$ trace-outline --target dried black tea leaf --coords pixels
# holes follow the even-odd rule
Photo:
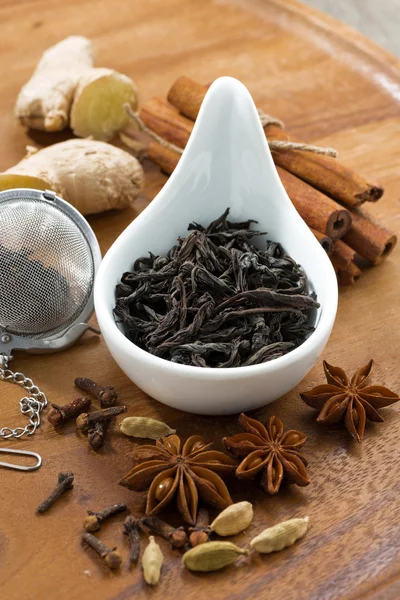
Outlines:
[[[166,256],[150,255],[136,259],[131,272],[124,273],[116,289],[116,305],[114,311],[118,322],[122,323],[126,337],[141,348],[152,354],[173,362],[192,366],[222,368],[255,365],[280,357],[302,344],[312,331],[311,311],[319,306],[314,293],[309,294],[307,278],[302,268],[283,249],[279,243],[266,240],[262,251],[251,243],[252,238],[267,235],[263,232],[251,230],[253,220],[237,223],[228,221],[229,208],[221,216],[206,227],[192,222],[188,228],[190,233],[169,250]]]

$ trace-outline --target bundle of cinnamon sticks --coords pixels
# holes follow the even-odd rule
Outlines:
[[[340,284],[353,284],[361,275],[359,256],[373,265],[378,264],[390,254],[397,241],[396,235],[372,220],[370,216],[359,208],[363,203],[377,201],[383,194],[382,187],[365,179],[330,156],[297,149],[273,148],[272,155],[282,182],[296,209],[313,232],[330,257]],[[172,173],[190,136],[202,102],[208,87],[183,76],[173,84],[166,99],[156,97],[143,104],[136,120],[149,135],[144,143],[134,123],[120,134],[121,139],[139,158],[145,156],[155,163],[167,174]],[[276,122],[264,125],[265,134],[269,142],[276,140],[300,142]]]

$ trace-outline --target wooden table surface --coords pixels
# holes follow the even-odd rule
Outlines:
[[[256,516],[247,533],[234,540],[241,545],[268,525],[290,517],[311,515],[311,528],[304,540],[289,549],[206,577],[182,570],[179,553],[161,542],[165,557],[162,582],[157,590],[145,587],[139,567],[129,571],[125,563],[119,573],[110,573],[91,552],[80,547],[81,523],[87,508],[95,509],[123,500],[137,516],[143,511],[144,497],[117,486],[118,479],[130,468],[129,452],[134,443],[114,430],[102,452],[91,453],[72,425],[57,434],[45,420],[33,438],[1,443],[1,447],[31,449],[43,454],[43,468],[31,474],[2,469],[0,488],[0,590],[2,599],[125,600],[132,598],[238,599],[281,598],[287,600],[396,599],[400,597],[399,549],[400,433],[399,405],[385,409],[385,423],[367,426],[364,444],[356,445],[343,430],[325,430],[316,424],[314,412],[303,404],[296,389],[281,400],[254,414],[263,420],[276,413],[288,427],[304,430],[309,437],[305,447],[312,484],[306,488],[289,488],[273,498],[263,495],[256,487],[234,488],[234,499],[253,499]],[[83,34],[94,40],[99,65],[113,67],[135,78],[144,100],[153,95],[165,95],[171,83],[183,73],[205,83],[221,75],[234,75],[247,85],[259,107],[283,119],[295,134],[338,149],[342,161],[383,183],[386,195],[370,210],[399,234],[400,110],[400,66],[397,59],[339,23],[291,0],[239,0],[188,2],[184,0],[117,2],[109,0],[33,0],[21,2],[0,1],[0,74],[0,170],[21,159],[26,143],[46,144],[64,137],[25,132],[13,118],[13,106],[18,90],[29,77],[43,50],[68,34]],[[354,287],[341,290],[338,317],[323,358],[352,372],[371,357],[375,359],[374,380],[400,392],[399,359],[400,344],[399,323],[400,264],[398,247],[384,264],[366,272]],[[137,389],[114,364],[102,340],[88,333],[76,346],[60,354],[45,356],[16,355],[12,366],[33,378],[53,402],[62,404],[74,398],[73,378],[85,375],[117,388],[121,401],[129,405],[129,414],[150,415],[168,422],[183,437],[196,432],[217,440],[236,431],[236,417],[216,419],[185,414],[159,404]],[[134,208],[90,218],[103,252],[155,195],[166,180],[155,167],[146,164],[147,186]],[[46,515],[36,516],[35,507],[52,487],[59,471],[72,470],[76,478],[75,489]],[[18,426],[25,421],[18,408],[19,387],[0,383],[1,425]],[[120,547],[126,558],[127,546],[121,534],[122,516],[105,526],[101,538]],[[306,389],[323,381],[320,359],[299,388]]]
[[[400,57],[400,39],[398,35],[398,15],[400,7],[400,0],[384,0],[384,2],[377,2],[374,0],[301,0],[308,5],[325,12],[339,20],[355,28],[372,40],[390,51],[397,56]]]

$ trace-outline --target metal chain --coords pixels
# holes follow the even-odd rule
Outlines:
[[[47,405],[48,401],[46,396],[33,382],[30,378],[26,378],[24,374],[20,372],[14,372],[8,369],[8,361],[12,358],[0,353],[0,380],[7,381],[17,384],[29,393],[29,397],[23,397],[19,402],[22,413],[29,417],[29,424],[24,427],[20,427],[13,429],[6,427],[0,428],[0,438],[6,439],[13,438],[20,438],[25,435],[32,435],[40,425],[41,420],[40,413]]]

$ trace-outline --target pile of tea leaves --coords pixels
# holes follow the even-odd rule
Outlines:
[[[250,229],[254,220],[233,223],[228,220],[229,208],[222,215],[206,227],[192,222],[188,228],[190,232],[187,237],[178,239],[178,243],[164,256],[150,255],[136,259],[132,271],[124,273],[116,289],[116,305],[114,311],[118,322],[122,322],[126,337],[139,347],[161,358],[185,365],[222,368],[255,365],[280,357],[303,343],[314,328],[310,325],[310,310],[319,306],[315,294],[309,295],[306,275],[301,267],[282,249],[281,244],[267,240],[262,251],[251,243],[252,238],[267,234]]]

